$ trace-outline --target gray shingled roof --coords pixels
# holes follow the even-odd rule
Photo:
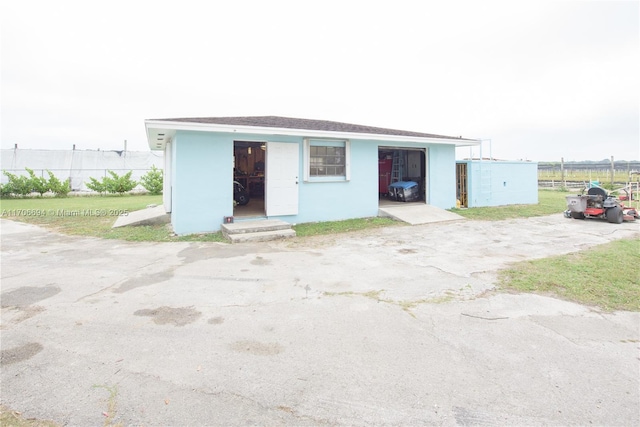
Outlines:
[[[210,117],[188,118],[156,119],[160,121],[213,124],[227,125],[281,128],[290,129],[311,130],[339,132],[389,135],[432,138],[451,139],[460,140],[462,139],[469,140],[466,138],[447,136],[417,132],[383,128],[353,124],[331,121],[293,118],[276,116],[247,116],[245,117]]]

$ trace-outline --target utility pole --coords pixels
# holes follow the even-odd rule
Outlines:
[[[614,183],[614,175],[615,171],[614,162],[614,156],[611,156],[611,188],[613,191]]]
[[[564,159],[565,158],[561,157],[561,166],[560,164],[561,172],[561,179],[563,187],[566,188],[566,184],[564,168]]]

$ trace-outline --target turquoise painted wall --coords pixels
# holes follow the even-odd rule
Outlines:
[[[456,163],[466,163],[468,180],[468,207],[498,206],[516,204],[538,204],[538,178],[537,174],[538,164],[534,162],[502,161],[498,162],[484,161],[464,161]]]
[[[218,231],[225,216],[233,215],[232,181],[233,177],[233,140],[288,142],[300,144],[299,171],[299,211],[297,215],[275,217],[291,223],[302,223],[378,216],[378,147],[427,148],[427,203],[442,208],[455,207],[455,148],[451,146],[365,140],[350,140],[350,162],[351,172],[349,181],[305,182],[303,178],[304,156],[303,137],[288,136],[178,131],[173,139],[173,174],[172,223],[175,233],[182,234]]]
[[[371,141],[351,140],[350,147],[351,153],[350,162],[351,168],[350,181],[320,182],[300,182],[300,190],[299,215],[293,221],[298,223],[378,216],[378,176],[377,145]],[[303,164],[303,154],[301,149],[301,168]]]
[[[218,231],[223,221],[224,216],[230,216],[233,212],[233,193],[232,189],[233,163],[233,140],[215,133],[178,131],[175,136],[173,144],[174,152],[174,166],[171,222],[174,230],[178,234]]]

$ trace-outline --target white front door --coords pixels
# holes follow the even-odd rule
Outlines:
[[[267,216],[294,215],[298,214],[298,193],[299,171],[299,144],[293,143],[267,142],[266,149],[266,164],[265,179],[266,183],[265,196],[265,208]]]

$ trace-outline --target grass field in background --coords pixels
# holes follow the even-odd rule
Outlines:
[[[571,181],[583,181],[585,182],[598,181],[602,183],[611,183],[611,171],[602,169],[598,170],[564,170],[564,179]],[[640,181],[640,175],[637,174],[631,175],[625,170],[616,170],[614,173],[614,182],[624,183],[629,182],[636,182]],[[556,170],[538,170],[538,180],[549,180],[560,181],[563,179],[561,171],[558,169]]]

